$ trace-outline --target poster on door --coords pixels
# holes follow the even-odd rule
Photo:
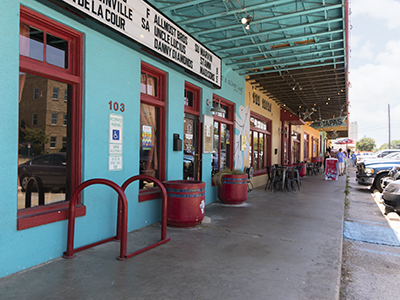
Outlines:
[[[151,150],[153,145],[152,144],[152,127],[147,125],[143,125],[142,128],[142,150]]]

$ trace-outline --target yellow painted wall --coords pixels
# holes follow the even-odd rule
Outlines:
[[[320,140],[319,131],[307,125],[303,125],[305,126],[302,126],[304,130],[304,133],[308,133],[310,135],[309,138],[309,142],[310,146],[309,151],[309,158],[316,156],[317,156],[319,144],[316,144],[315,151],[314,153],[313,151],[312,138]],[[304,146],[304,137],[302,142],[303,148]],[[304,149],[302,153],[303,154],[303,158],[302,158],[304,161]]]
[[[246,82],[245,87],[245,105],[250,107],[250,111],[254,112],[271,120],[271,160],[271,164],[280,164],[281,147],[280,132],[277,130],[281,127],[280,116],[280,109],[278,105],[271,99],[261,92],[254,88],[250,83]],[[252,181],[255,188],[256,187],[265,185],[267,179],[267,175],[261,175],[259,176],[253,177]],[[263,108],[263,100],[267,102],[267,107],[271,107],[271,112],[267,109]],[[245,166],[249,166],[249,159],[248,156],[245,160]],[[260,100],[258,105],[257,101],[253,101],[255,94]],[[276,155],[275,153],[275,149],[278,149]]]

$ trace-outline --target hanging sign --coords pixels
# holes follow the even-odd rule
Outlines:
[[[348,126],[346,125],[348,124],[343,121],[348,117],[346,116],[342,117],[331,119],[321,121],[313,122],[310,126],[315,129],[318,129],[332,127],[337,127]]]
[[[210,82],[216,86],[221,87],[221,59],[192,37],[167,17],[157,10],[142,0],[61,0],[87,15],[107,26],[121,33],[127,37],[145,46],[159,54]]]

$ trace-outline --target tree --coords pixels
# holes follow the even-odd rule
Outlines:
[[[395,141],[391,141],[391,149],[400,149],[400,140],[393,140]],[[380,148],[376,150],[388,149],[388,143],[384,143],[381,147],[378,147]]]
[[[34,145],[34,152],[36,155],[43,154],[44,152],[44,148],[45,144],[49,142],[49,138],[48,137],[43,130],[28,128],[26,128],[22,131],[24,131],[26,141],[31,141]]]
[[[357,142],[356,145],[356,150],[359,151],[372,151],[375,147],[375,141],[371,138],[363,138]]]

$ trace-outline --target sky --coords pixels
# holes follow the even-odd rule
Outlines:
[[[349,122],[358,122],[358,140],[365,137],[373,138],[377,148],[389,141],[389,128],[388,105],[390,105],[390,115],[391,141],[400,139],[400,0],[349,0],[351,13],[349,17],[351,27],[349,45],[350,49],[349,70],[349,79],[351,86],[349,90],[350,111]]]

